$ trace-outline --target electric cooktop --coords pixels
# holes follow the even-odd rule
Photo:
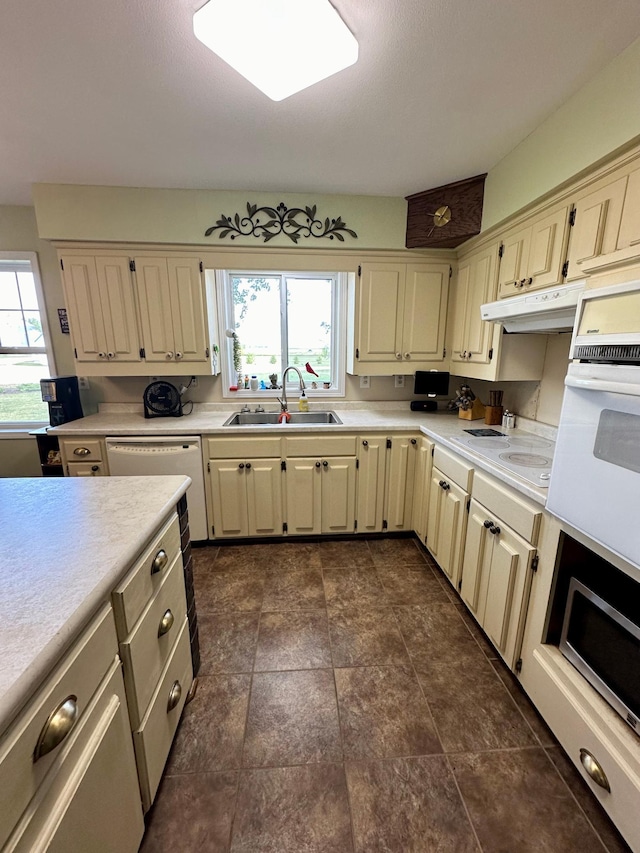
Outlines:
[[[456,441],[498,465],[511,471],[535,486],[547,488],[549,484],[555,441],[537,435],[518,430],[506,433],[491,429],[464,430],[468,435],[454,437]]]

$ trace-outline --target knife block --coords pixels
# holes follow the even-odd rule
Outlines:
[[[471,408],[465,410],[461,408],[458,409],[458,414],[459,418],[469,420],[475,420],[482,419],[485,415],[485,406],[476,398],[474,400]]]
[[[504,411],[503,406],[486,406],[485,411],[485,417],[484,422],[488,425],[501,425],[502,421],[503,411]]]

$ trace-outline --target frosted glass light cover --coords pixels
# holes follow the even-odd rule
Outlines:
[[[199,40],[274,101],[279,101],[332,75],[356,62],[358,57],[358,43],[328,0],[209,0],[193,17],[194,33]]]

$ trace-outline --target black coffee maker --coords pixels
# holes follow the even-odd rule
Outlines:
[[[83,413],[80,399],[78,381],[77,376],[64,376],[53,378],[40,379],[42,401],[48,402],[50,422],[50,426],[57,426],[83,417]]]

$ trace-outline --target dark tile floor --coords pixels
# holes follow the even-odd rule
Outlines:
[[[413,538],[235,545],[193,550],[202,661],[197,696],[185,710],[141,850],[225,853],[465,853],[472,850],[487,853],[621,853],[628,850],[588,789],[436,565]]]

